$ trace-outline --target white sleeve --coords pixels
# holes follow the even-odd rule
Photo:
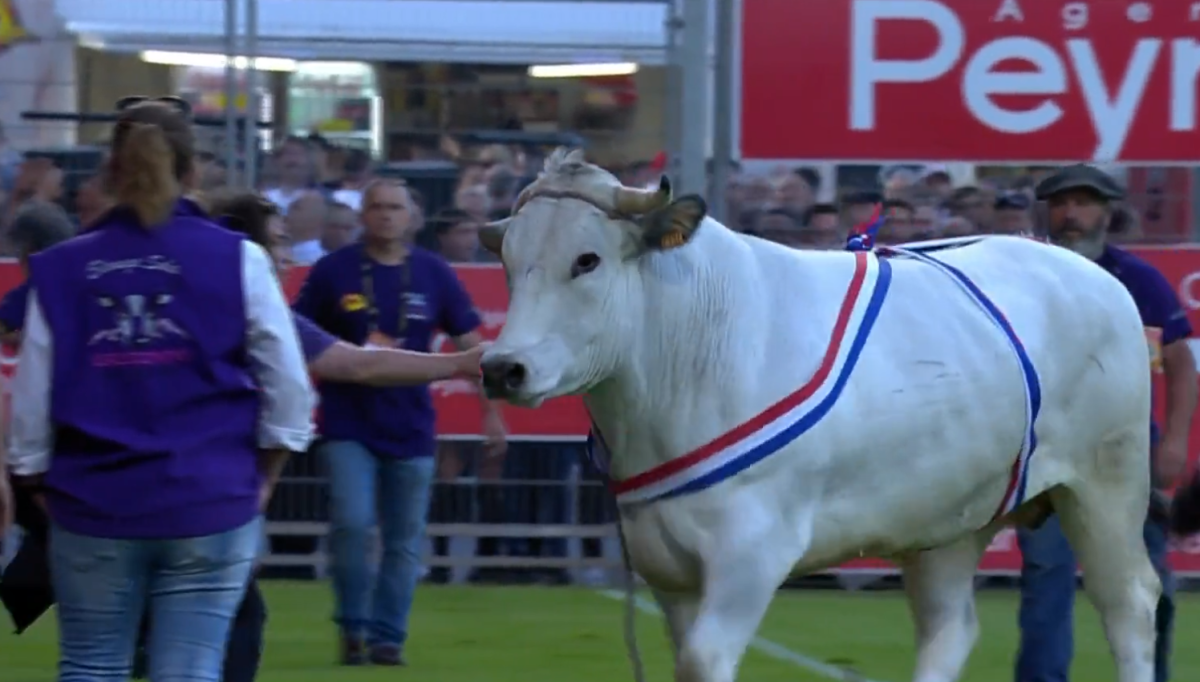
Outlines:
[[[23,476],[43,474],[49,469],[53,442],[53,430],[50,419],[52,376],[52,335],[41,310],[35,290],[31,288],[28,293],[27,312],[23,328],[17,370],[11,386],[13,394],[10,433],[9,464],[13,474]]]
[[[259,424],[258,445],[265,449],[285,449],[295,452],[304,452],[314,437],[313,413],[316,406],[316,396],[310,380],[292,315],[268,255],[263,248],[245,240],[242,254],[243,284],[247,322],[247,347],[254,366],[254,372],[262,394],[262,411]]]

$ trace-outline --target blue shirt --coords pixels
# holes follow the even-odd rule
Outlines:
[[[1190,323],[1174,289],[1162,274],[1152,265],[1136,255],[1110,245],[1106,247],[1097,263],[1121,282],[1130,293],[1138,309],[1144,325],[1149,332],[1160,335],[1160,345],[1164,347],[1192,336]],[[1158,426],[1152,422],[1152,441],[1157,442],[1159,434]]]
[[[404,266],[381,265],[368,257],[361,244],[352,244],[329,254],[313,265],[293,308],[335,337],[355,345],[365,345],[373,328],[393,340],[396,348],[428,352],[434,333],[440,329],[454,338],[471,332],[481,323],[465,290],[451,267],[439,256],[420,248],[413,248]],[[380,388],[325,381],[320,383],[323,436],[331,439],[358,441],[377,454],[403,458],[433,455],[435,435],[435,416],[428,386]]]

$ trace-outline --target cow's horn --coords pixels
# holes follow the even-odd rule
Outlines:
[[[658,188],[654,189],[638,189],[621,186],[617,188],[615,196],[615,207],[618,212],[631,215],[642,215],[666,206],[670,202],[671,194],[671,189],[669,181],[666,176],[662,176]]]
[[[505,219],[489,223],[480,228],[478,236],[481,245],[490,252],[498,256],[502,254],[502,246],[505,233],[512,218],[505,218]]]

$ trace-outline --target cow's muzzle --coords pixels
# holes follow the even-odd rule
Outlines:
[[[519,392],[526,382],[528,374],[526,366],[508,356],[498,356],[486,359],[481,363],[482,383],[488,397],[492,399],[506,399]]]

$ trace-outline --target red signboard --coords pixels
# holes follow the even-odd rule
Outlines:
[[[1197,97],[1200,66],[1200,3],[1178,0],[1127,2],[1060,0],[827,0],[819,3],[788,0],[744,0],[743,39],[742,153],[749,159],[933,160],[1011,162],[1114,160],[1152,164],[1193,164],[1200,155]]]

